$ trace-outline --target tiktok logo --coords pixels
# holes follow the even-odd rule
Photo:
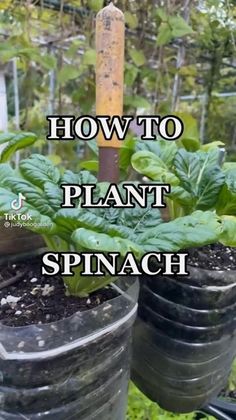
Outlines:
[[[18,198],[13,200],[11,203],[11,209],[16,210],[18,210],[22,208],[24,203],[24,200],[26,200],[25,195],[24,197],[22,193],[19,193],[18,196]]]

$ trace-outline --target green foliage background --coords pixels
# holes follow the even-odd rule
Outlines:
[[[235,2],[222,0],[191,1],[169,0],[165,2],[161,0],[145,0],[141,2],[130,0],[118,0],[113,2],[124,11],[126,23],[125,82],[125,113],[135,115],[136,113],[165,114],[176,111],[191,115],[197,119],[201,138],[204,142],[220,140],[226,143],[233,157],[236,149],[236,131],[234,122],[236,117],[236,96],[219,98],[218,93],[230,94],[235,91],[236,79],[236,69],[234,59],[236,50],[235,43],[236,28],[235,17],[236,9]],[[46,150],[48,146],[44,141],[44,134],[47,128],[45,122],[45,114],[51,112],[77,115],[94,113],[95,95],[95,17],[98,10],[109,2],[98,0],[54,0],[34,1],[2,0],[0,6],[0,69],[4,68],[7,80],[8,102],[10,125],[14,126],[14,102],[11,60],[17,56],[20,109],[20,127],[26,131],[33,131],[42,136],[37,146]],[[74,154],[75,146],[70,143],[62,148],[58,143],[49,148],[53,158],[58,160],[62,154],[65,160],[71,160]],[[53,74],[53,82],[50,89],[50,79]],[[192,95],[192,99],[183,99],[189,95]]]
[[[173,420],[171,419],[180,420],[194,420],[195,416],[195,413],[185,414],[181,414],[179,415],[167,412],[159,407],[159,406],[151,401],[142,394],[132,382],[129,390],[129,402],[128,407],[127,420]],[[206,415],[206,419],[210,420],[214,420],[214,418]]]

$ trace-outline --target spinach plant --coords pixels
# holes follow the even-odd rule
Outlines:
[[[171,219],[181,216],[190,214],[196,210],[200,210],[204,211],[209,210],[216,211],[218,215],[231,216],[236,216],[236,165],[226,163],[221,167],[219,163],[219,151],[218,147],[208,147],[207,151],[201,150],[190,152],[182,148],[178,148],[175,143],[169,143],[165,141],[159,141],[157,142],[148,142],[139,146],[140,150],[135,153],[132,157],[132,164],[134,169],[139,173],[146,176],[150,179],[162,183],[167,183],[171,185],[171,192],[168,196],[167,202]]]
[[[169,251],[176,252],[181,249],[193,246],[199,246],[215,242],[222,239],[225,243],[230,239],[226,229],[225,224],[221,217],[210,211],[205,212],[198,210],[191,214],[166,223],[162,222],[159,210],[148,204],[147,208],[92,208],[88,209],[81,207],[81,200],[77,199],[75,208],[60,208],[63,200],[61,184],[97,184],[96,192],[98,196],[103,196],[108,184],[98,183],[95,177],[87,171],[76,173],[55,166],[45,157],[36,153],[30,157],[21,161],[18,170],[14,170],[9,164],[0,164],[0,216],[14,213],[10,205],[12,201],[17,199],[19,193],[23,194],[26,199],[18,213],[22,215],[30,215],[31,221],[25,223],[25,227],[42,235],[49,250],[59,252],[73,251],[80,252],[90,251],[111,252],[119,252],[122,258],[131,251],[138,260],[147,252]],[[81,296],[86,295],[108,284],[115,279],[108,276],[99,277],[82,277],[78,266],[74,270],[75,276],[63,279],[67,289],[67,293]],[[122,183],[119,187],[122,193]]]

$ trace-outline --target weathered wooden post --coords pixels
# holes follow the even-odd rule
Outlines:
[[[97,116],[122,116],[123,111],[124,61],[124,45],[125,31],[124,14],[111,3],[107,7],[103,8],[98,14],[96,20],[96,50],[97,54],[96,73],[96,112]],[[106,141],[101,130],[98,135],[99,157],[99,172],[98,177],[99,181],[107,181],[117,183],[119,180],[119,150],[121,143],[115,135],[110,141]]]

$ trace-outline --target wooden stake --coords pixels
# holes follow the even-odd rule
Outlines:
[[[96,73],[96,112],[97,116],[122,116],[123,112],[124,68],[124,35],[125,31],[124,14],[111,3],[107,7],[103,8],[98,14],[96,20],[96,50],[97,54]],[[117,183],[119,180],[119,149],[121,146],[121,141],[118,140],[116,134],[110,141],[106,141],[101,130],[98,135],[99,157],[99,172],[98,177],[99,181],[107,181]]]

